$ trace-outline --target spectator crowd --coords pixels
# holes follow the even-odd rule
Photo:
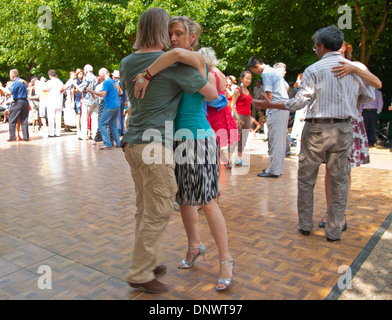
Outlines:
[[[48,70],[48,78],[35,76],[31,76],[30,83],[20,78],[18,70],[14,69],[10,71],[10,80],[4,87],[0,82],[0,111],[3,118],[2,123],[9,123],[11,131],[9,141],[29,141],[29,125],[33,134],[41,134],[46,137],[52,138],[60,136],[62,131],[67,132],[76,132],[76,137],[80,140],[91,140],[95,143],[102,141],[102,135],[99,129],[99,120],[105,105],[105,98],[100,94],[107,77],[101,75],[95,76],[91,65],[87,64],[83,69],[79,68],[69,73],[69,79],[64,83],[59,79],[56,70]],[[110,77],[112,86],[116,89],[112,96],[117,95],[116,108],[116,129],[118,137],[124,135],[127,128],[130,110],[130,104],[125,93],[119,86],[119,70],[114,70]],[[12,112],[21,101],[25,105],[16,112]],[[111,131],[111,142],[114,142],[114,135]]]

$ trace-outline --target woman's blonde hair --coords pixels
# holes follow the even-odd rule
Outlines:
[[[202,30],[200,24],[195,21],[192,19],[186,16],[175,16],[170,20],[170,24],[169,27],[171,27],[173,23],[178,23],[180,22],[184,24],[186,30],[188,35],[191,35],[196,34],[196,37],[194,41],[191,45],[192,49],[195,50],[199,43],[199,41],[198,40]]]
[[[219,62],[214,51],[211,47],[202,47],[199,51],[199,52],[205,59],[208,66],[216,66]]]
[[[228,78],[230,78],[231,82],[235,84],[237,83],[236,79],[233,75],[229,75]]]
[[[143,13],[139,18],[136,36],[136,40],[133,46],[134,49],[149,48],[158,46],[162,48],[163,50],[167,48],[170,42],[169,33],[168,29],[170,20],[169,14],[163,9],[159,8],[150,8]]]

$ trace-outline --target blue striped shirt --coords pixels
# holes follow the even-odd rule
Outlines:
[[[326,54],[317,62],[308,67],[304,72],[302,81],[297,95],[285,103],[285,107],[291,111],[299,110],[308,105],[306,119],[313,118],[334,118],[343,119],[351,117],[356,119],[358,114],[357,103],[366,103],[375,99],[375,89],[367,85],[355,74],[349,74],[340,79],[333,74],[332,67],[339,65],[340,60],[349,63],[353,63],[346,59],[337,51],[333,51]]]

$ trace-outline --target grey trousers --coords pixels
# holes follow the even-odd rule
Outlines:
[[[313,192],[318,173],[319,167],[324,161],[329,170],[332,190],[331,205],[328,214],[328,220],[325,231],[326,237],[333,239],[341,239],[342,235],[342,229],[348,197],[350,167],[349,156],[352,147],[353,133],[351,122],[347,122],[332,124],[322,124],[306,123],[303,130],[301,149],[299,157],[298,182],[298,196],[297,201],[299,220],[299,228],[306,231],[311,231],[313,228]]]
[[[269,145],[269,149],[270,165],[266,172],[271,174],[278,175],[283,174],[284,164],[286,153],[286,147],[288,135],[287,134],[287,130],[289,115],[289,111],[281,110],[277,110],[267,116],[268,137]]]
[[[16,139],[16,125],[18,121],[19,117],[21,121],[21,127],[23,135],[23,140],[28,140],[29,138],[28,119],[29,111],[29,105],[27,100],[17,100],[16,102],[12,104],[9,110],[9,133],[11,141]]]

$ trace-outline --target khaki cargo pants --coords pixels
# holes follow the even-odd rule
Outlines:
[[[130,165],[132,177],[134,181],[136,197],[135,232],[135,240],[132,260],[127,280],[133,283],[143,283],[148,282],[154,279],[154,275],[153,271],[156,266],[161,239],[173,210],[174,197],[177,191],[177,187],[174,170],[174,163],[172,157],[172,151],[166,148],[161,143],[138,144],[126,144],[123,148],[126,159]]]

